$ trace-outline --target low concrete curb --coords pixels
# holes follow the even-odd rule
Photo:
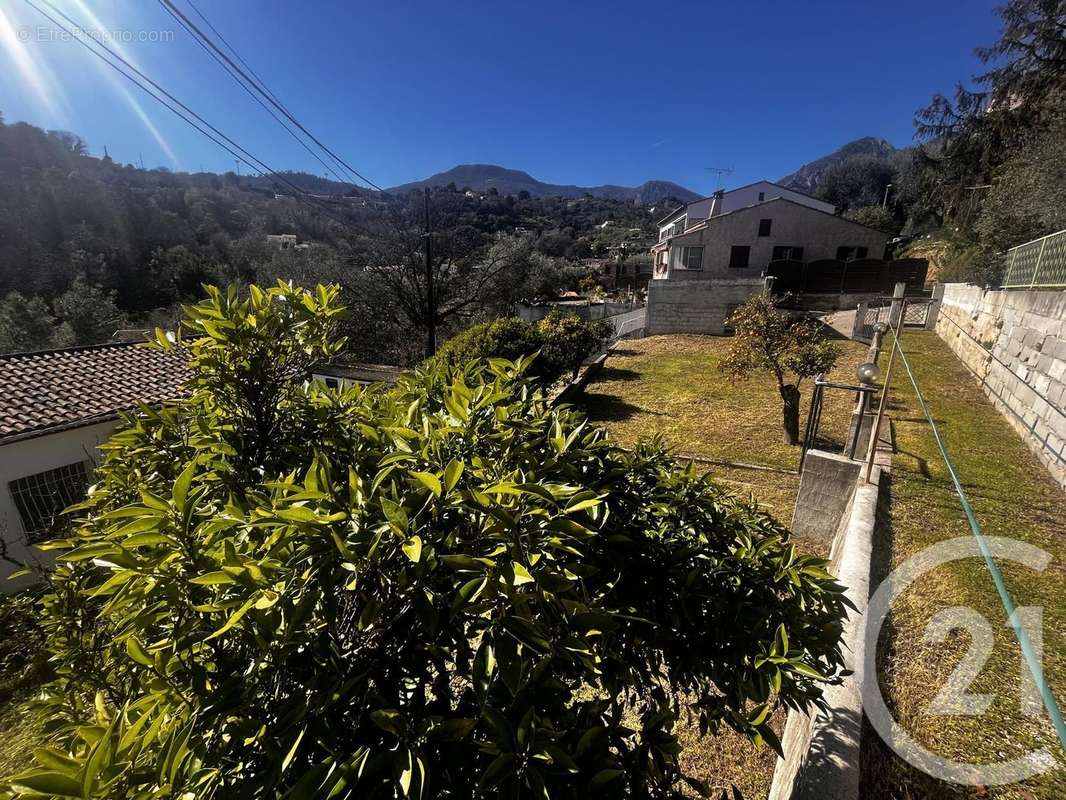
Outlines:
[[[782,739],[785,758],[778,760],[768,798],[772,800],[859,800],[861,734],[863,715],[861,693],[865,647],[865,615],[870,595],[871,562],[879,492],[891,455],[881,451],[868,484],[864,479],[865,468],[858,478],[846,524],[835,539],[830,556],[836,576],[847,588],[846,595],[858,610],[849,615],[843,634],[846,668],[854,672],[839,685],[827,687],[824,696],[829,710],[811,715],[795,712],[789,714]]]
[[[552,405],[560,405],[571,401],[583,392],[585,387],[602,369],[610,353],[609,349],[608,351],[593,357],[583,363],[576,376],[549,398]]]

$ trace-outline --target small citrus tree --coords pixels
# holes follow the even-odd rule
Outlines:
[[[785,443],[794,445],[799,442],[800,385],[804,379],[832,370],[840,353],[825,334],[821,323],[808,319],[794,319],[778,310],[767,293],[759,293],[735,310],[729,320],[735,331],[728,356],[722,363],[722,369],[737,377],[746,377],[756,372],[770,372],[775,376],[783,406],[783,426]]]
[[[182,339],[194,371],[189,396],[160,410],[142,409],[113,440],[73,533],[51,546],[61,552],[42,610],[57,678],[46,691],[47,732],[34,769],[7,779],[13,795],[125,800],[219,798],[671,797],[708,787],[681,772],[674,727],[689,714],[709,733],[727,726],[778,746],[768,721],[775,708],[819,704],[823,685],[841,673],[840,636],[846,601],[821,560],[799,556],[778,522],[650,443],[622,452],[572,411],[554,408],[521,376],[526,360],[411,373],[395,388],[335,390],[306,379],[308,365],[338,349],[330,335],[341,312],[332,287],[309,292],[282,285],[244,297],[211,289],[209,300],[189,309]]]

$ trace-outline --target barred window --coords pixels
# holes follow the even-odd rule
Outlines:
[[[65,508],[84,499],[89,483],[92,466],[90,461],[82,461],[11,481],[9,487],[24,528],[31,543],[49,538],[56,519]]]

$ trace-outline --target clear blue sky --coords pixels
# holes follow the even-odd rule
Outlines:
[[[998,37],[994,0],[905,0],[894,2],[677,2],[659,6],[645,2],[383,2],[324,0],[193,0],[299,119],[350,163],[383,187],[422,178],[460,163],[494,163],[527,171],[542,181],[587,185],[669,179],[700,192],[714,187],[706,166],[734,166],[727,186],[778,176],[859,136],[882,136],[899,147],[911,143],[913,110],[980,70],[972,49]],[[78,132],[98,155],[106,143],[114,159],[186,170],[232,170],[232,158],[93,59],[78,43],[54,40],[35,26],[51,27],[21,0],[1,0],[0,5],[0,109],[8,123],[18,120]],[[89,28],[131,31],[134,39],[121,45],[139,67],[274,168],[324,172],[177,25],[158,4],[149,0],[51,0]],[[173,31],[170,42],[136,41],[141,32]],[[186,0],[174,2],[194,19]]]

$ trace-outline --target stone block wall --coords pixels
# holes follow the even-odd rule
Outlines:
[[[1062,486],[1066,489],[1066,291],[988,290],[966,284],[946,284],[935,330],[981,383],[986,393]]]
[[[659,279],[649,283],[646,313],[646,335],[681,333],[728,335],[725,323],[728,316],[734,309],[765,288],[765,281],[761,278],[743,278],[735,279],[691,280]]]

